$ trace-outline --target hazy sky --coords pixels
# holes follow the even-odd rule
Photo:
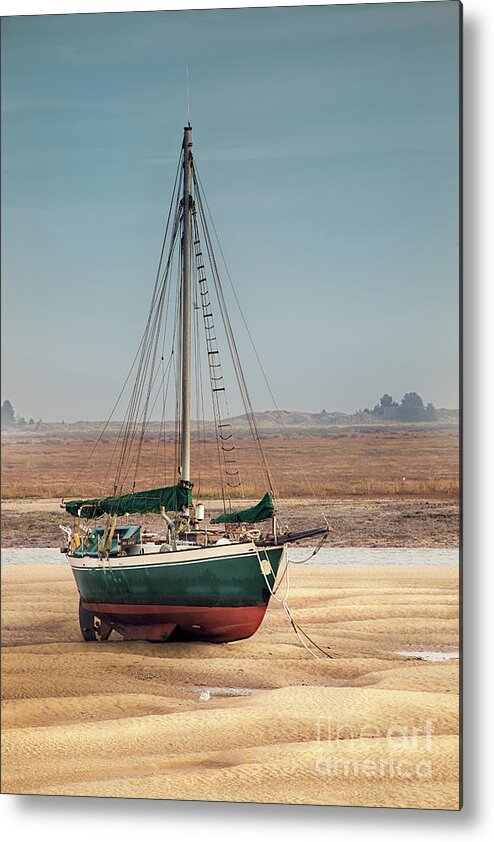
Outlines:
[[[458,407],[458,27],[459,5],[453,0],[429,3],[20,17],[2,20],[2,393],[22,415],[67,420],[107,418],[134,355],[146,317],[187,110],[184,65],[189,64],[195,157],[235,286],[279,406],[286,409],[350,411],[375,404],[385,390],[398,399],[408,390],[439,406]],[[245,371],[258,410],[272,408],[251,355]]]

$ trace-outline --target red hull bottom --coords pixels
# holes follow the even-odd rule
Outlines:
[[[127,640],[149,640],[164,641],[172,635],[177,639],[205,640],[213,642],[228,642],[248,638],[256,632],[262,622],[267,606],[218,607],[198,606],[130,605],[83,602],[84,608],[98,617],[101,621],[102,639],[107,639],[113,628]]]

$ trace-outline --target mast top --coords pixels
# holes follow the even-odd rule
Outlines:
[[[192,146],[192,126],[189,121],[187,126],[184,127],[184,137],[183,146],[187,145],[188,146]]]

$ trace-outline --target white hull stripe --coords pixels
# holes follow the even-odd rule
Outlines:
[[[96,569],[117,569],[121,568],[130,569],[139,569],[157,566],[182,566],[186,564],[202,563],[229,558],[233,559],[242,556],[256,556],[258,551],[253,543],[248,542],[241,544],[215,546],[190,550],[182,550],[163,553],[147,553],[143,555],[116,557],[103,560],[86,556],[82,558],[66,556],[73,570]]]

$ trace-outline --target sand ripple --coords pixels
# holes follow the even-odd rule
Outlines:
[[[252,640],[226,645],[125,643],[117,639],[104,644],[84,644],[80,639],[77,621],[77,594],[68,570],[62,567],[24,566],[6,569],[3,576],[3,790],[11,792],[328,804],[350,804],[458,808],[458,661],[430,662],[397,654],[401,651],[457,651],[458,570],[451,568],[296,569],[292,575],[291,604],[296,618],[334,657],[316,662],[295,641],[280,607],[273,605],[258,634]],[[221,688],[255,689],[259,692],[237,696],[213,691],[208,701],[200,701],[201,690]]]

